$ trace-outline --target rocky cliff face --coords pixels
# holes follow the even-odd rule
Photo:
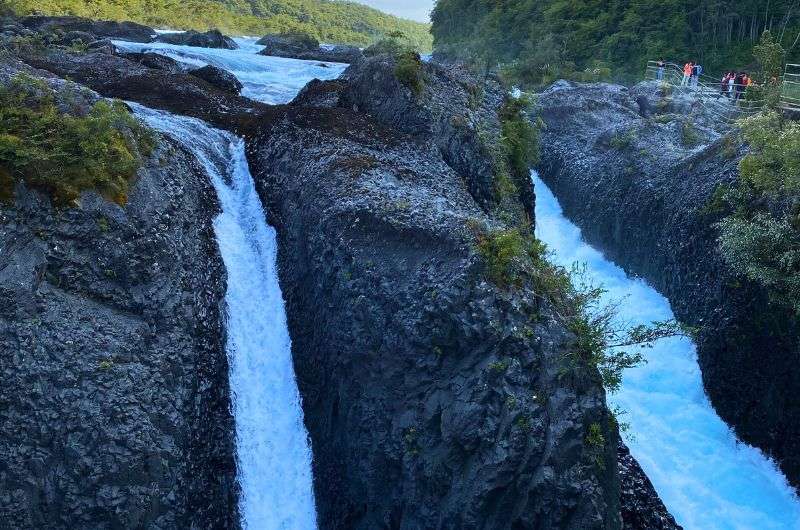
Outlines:
[[[210,224],[217,208],[215,193],[194,160],[163,138],[139,172],[125,208],[86,192],[77,205],[56,208],[45,196],[18,184],[14,203],[0,203],[0,424],[4,425],[0,445],[0,519],[6,528],[237,528],[236,487],[222,310],[225,274]]]
[[[314,451],[315,481],[320,523],[323,528],[371,529],[376,528],[619,528],[615,441],[596,450],[584,442],[590,425],[596,423],[614,440],[601,386],[590,370],[562,380],[559,376],[571,337],[531,289],[503,290],[486,281],[470,224],[496,225],[473,199],[462,177],[445,164],[435,146],[428,146],[357,113],[341,109],[296,108],[251,142],[250,161],[270,222],[278,229],[280,275],[287,306],[296,368]],[[593,456],[599,456],[606,465],[598,466]]]
[[[727,142],[701,109],[695,108],[691,120],[668,112],[685,110],[685,105],[647,83],[630,91],[615,85],[575,85],[560,81],[539,97],[540,111],[545,123],[541,176],[557,195],[567,215],[582,228],[584,236],[632,274],[641,275],[668,297],[679,320],[701,329],[697,341],[699,360],[707,393],[720,416],[745,440],[776,458],[794,486],[800,486],[800,403],[796,397],[800,389],[800,380],[796,377],[800,356],[797,321],[787,312],[771,304],[763,290],[730,272],[717,252],[715,223],[719,217],[706,208],[717,185],[737,179],[737,164],[742,152]]]

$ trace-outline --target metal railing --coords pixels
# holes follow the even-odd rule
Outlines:
[[[766,105],[766,101],[762,99],[754,99],[747,92],[747,87],[741,84],[729,84],[723,87],[721,80],[717,81],[713,77],[703,74],[685,81],[682,67],[674,63],[665,63],[661,70],[656,61],[648,61],[645,75],[645,79],[659,81],[668,86],[673,93],[683,93],[694,97],[695,103],[701,106],[713,116],[727,123],[732,123],[741,118],[757,114],[763,111]],[[800,83],[800,69],[797,76]]]
[[[785,70],[781,86],[781,108],[790,111],[800,111],[800,65],[796,64],[787,64]]]

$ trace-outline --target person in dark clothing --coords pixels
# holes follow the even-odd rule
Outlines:
[[[664,77],[665,65],[663,58],[656,63],[657,69],[657,80],[661,81]]]

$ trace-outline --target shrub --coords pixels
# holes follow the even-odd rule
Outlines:
[[[689,120],[683,120],[681,123],[681,140],[684,147],[690,148],[696,146],[701,142],[701,138],[694,124]]]
[[[631,130],[627,130],[629,131],[615,133],[612,137],[609,143],[610,147],[617,150],[623,151],[629,148],[634,144],[635,140],[635,133]]]
[[[798,235],[800,220],[796,216],[794,227],[787,218],[776,219],[768,213],[760,211],[751,218],[732,216],[727,217],[718,224],[720,230],[719,243],[721,252],[727,263],[735,270],[768,289],[774,300],[791,308],[800,315],[800,239]]]
[[[415,96],[419,96],[424,89],[424,83],[421,58],[416,51],[407,50],[400,53],[396,56],[395,77],[405,86],[410,89]]]
[[[410,50],[409,48],[396,38],[390,38],[385,38],[378,41],[366,48],[363,53],[367,57],[372,57],[378,55],[387,54],[395,56]]]
[[[716,208],[730,212],[716,225],[720,231],[718,242],[720,254],[732,270],[766,289],[772,301],[782,305],[800,316],[800,123],[784,121],[777,113],[772,112],[740,121],[740,134],[751,150],[740,162],[738,182],[732,186],[720,187],[713,198]]]
[[[532,123],[524,113],[525,109],[529,107],[531,103],[529,99],[523,96],[519,98],[507,98],[499,113],[502,135],[501,139],[512,174],[518,179],[529,179],[530,171],[532,167],[539,163],[540,157],[540,130],[542,126],[541,120]]]
[[[57,203],[65,203],[77,198],[82,191],[91,189],[121,204],[126,202],[129,182],[141,164],[141,156],[149,153],[153,146],[152,134],[130,114],[121,102],[101,100],[84,110],[73,108],[73,115],[59,108],[75,97],[66,89],[56,92],[42,81],[23,75],[18,75],[6,86],[0,87],[0,168],[5,175],[0,180],[8,183],[8,174],[14,180],[21,179],[30,186],[48,192]]]

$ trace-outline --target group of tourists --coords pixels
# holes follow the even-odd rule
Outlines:
[[[746,89],[754,83],[753,79],[745,72],[741,72],[729,71],[724,74],[720,86],[722,95],[736,101],[741,99]],[[683,75],[679,86],[698,87],[700,77],[703,73],[703,68],[698,62],[690,61],[684,64],[682,71]],[[663,80],[666,66],[666,62],[662,59],[656,62],[656,76],[659,81]]]
[[[725,73],[721,81],[721,91],[724,96],[731,98],[738,101],[742,96],[747,87],[753,85],[753,79],[745,72],[740,72],[730,71]]]
[[[690,61],[685,64],[683,68],[683,76],[681,82],[681,86],[686,86],[697,87],[699,82],[699,78],[703,71],[703,67],[696,62]]]

